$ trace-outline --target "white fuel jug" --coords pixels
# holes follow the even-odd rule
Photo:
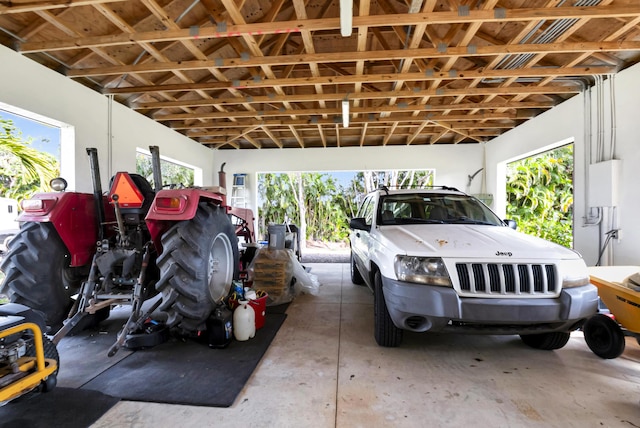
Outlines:
[[[239,341],[245,341],[255,336],[255,313],[253,307],[245,300],[239,300],[239,305],[235,310],[233,316],[233,330],[235,339]]]

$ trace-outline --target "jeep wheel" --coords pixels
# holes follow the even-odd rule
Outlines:
[[[350,271],[351,279],[352,283],[358,285],[362,285],[364,284],[364,280],[357,268],[356,266],[354,257],[353,252],[351,252],[350,257]]]
[[[383,294],[382,281],[380,272],[377,272],[375,276],[374,307],[374,333],[376,342],[381,346],[388,347],[396,347],[400,345],[402,340],[403,331],[395,326],[389,314]]]
[[[201,202],[193,219],[179,222],[170,228],[162,237],[163,253],[157,258],[157,264],[160,270],[160,278],[155,287],[162,294],[163,302],[159,308],[168,314],[167,324],[171,327],[178,327],[185,333],[192,333],[205,328],[205,322],[215,306],[227,296],[237,269],[239,260],[237,238],[233,227],[223,208]]]
[[[532,334],[524,334],[520,335],[522,341],[527,345],[533,348],[543,350],[555,350],[564,347],[568,342],[571,334],[567,332],[548,332],[550,333]]]
[[[583,326],[584,337],[587,344],[594,354],[604,359],[611,359],[616,358],[623,353],[626,345],[625,340],[624,333],[616,322],[609,317],[603,314],[597,314],[588,319]]]
[[[52,224],[28,222],[24,224],[21,230],[11,241],[11,249],[0,265],[0,268],[6,275],[0,290],[10,298],[11,302],[20,303],[42,312],[45,316],[47,325],[58,328],[66,318],[72,302],[70,296],[77,292],[81,282],[80,269],[70,267],[70,257],[68,252]]]

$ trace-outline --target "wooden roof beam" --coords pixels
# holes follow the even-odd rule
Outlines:
[[[40,1],[16,2],[6,1],[0,2],[0,15],[42,11],[56,9],[62,9],[106,3],[119,2],[123,0],[48,0],[44,1]]]
[[[240,98],[218,99],[218,105],[234,105],[248,103],[255,103],[273,105],[286,102],[312,102],[321,99],[328,101],[341,101],[348,95],[349,99],[372,99],[385,100],[394,95],[400,98],[416,98],[425,96],[446,97],[462,95],[471,96],[489,95],[548,94],[572,94],[579,93],[581,89],[578,85],[567,86],[563,85],[541,87],[535,86],[520,86],[504,87],[445,89],[413,91],[384,91],[373,93],[359,93],[355,94],[337,93],[277,96],[261,96]],[[385,108],[372,106],[365,109],[361,108],[357,113],[375,112]],[[399,111],[408,111],[414,108],[424,108],[419,106],[395,107]],[[334,111],[341,113],[341,110],[336,108]],[[296,111],[288,113],[295,115]]]
[[[201,27],[196,31],[189,29],[142,32],[132,35],[127,34],[99,36],[63,40],[19,43],[18,50],[24,53],[28,52],[47,51],[127,44],[145,42],[171,41],[181,39],[224,38],[289,32],[331,30],[338,30],[340,26],[339,18],[316,19],[229,25],[223,31],[218,27]],[[547,8],[535,8],[501,9],[500,14],[495,10],[470,10],[466,16],[454,11],[409,14],[353,16],[353,26],[386,27],[391,23],[397,26],[413,26],[427,23],[432,25],[439,24],[471,23],[478,22],[497,22],[565,19],[580,18],[636,18],[640,13],[640,5],[624,5]]]
[[[413,57],[432,58],[442,58],[468,56],[493,56],[507,54],[559,54],[595,52],[609,52],[640,51],[640,41],[627,41],[611,42],[571,42],[544,44],[527,44],[492,46],[479,46],[470,51],[468,47],[453,47],[442,50],[427,48],[407,50],[378,51],[368,52],[348,52],[276,56],[245,58],[231,58],[215,60],[141,64],[113,67],[100,67],[68,70],[67,77],[82,77],[114,74],[156,72],[178,70],[194,70],[207,69],[212,67],[223,68],[245,68],[253,66],[292,65],[303,63],[318,63],[349,62],[353,63],[359,60],[370,61],[375,61]],[[426,75],[435,72],[431,68],[425,71]]]

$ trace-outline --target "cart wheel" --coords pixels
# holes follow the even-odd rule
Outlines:
[[[587,320],[583,327],[584,337],[587,344],[594,354],[604,359],[611,359],[616,358],[622,354],[625,348],[625,340],[623,331],[620,327],[614,320],[607,316],[602,314],[597,314]]]
[[[52,374],[47,377],[47,379],[42,382],[42,392],[49,392],[53,390],[57,384],[57,378],[56,374]]]

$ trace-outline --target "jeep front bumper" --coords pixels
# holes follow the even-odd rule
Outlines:
[[[399,328],[418,332],[433,331],[455,331],[463,333],[504,334],[527,334],[575,330],[589,317],[597,312],[598,295],[596,287],[590,284],[585,286],[563,289],[559,297],[553,298],[499,298],[479,298],[459,297],[453,288],[430,286],[403,282],[383,277],[383,292],[388,311],[395,325]]]

